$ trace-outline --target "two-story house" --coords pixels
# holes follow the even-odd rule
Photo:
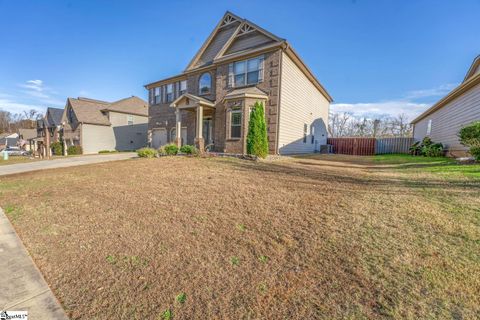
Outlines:
[[[148,107],[147,102],[137,97],[133,96],[113,102],[110,102],[80,97],[78,98],[68,98],[62,115],[63,137],[67,146],[76,145],[81,145],[84,154],[88,154],[97,153],[102,150],[132,151],[147,145],[147,137]]]
[[[264,104],[268,132],[269,150],[270,154],[309,153],[319,149],[320,145],[326,144],[329,107],[332,98],[285,39],[280,38],[249,21],[227,12],[183,72],[178,75],[145,85],[149,92],[149,140],[152,147],[156,148],[169,142],[180,144],[195,144],[199,149],[207,148],[214,151],[232,153],[245,153],[250,108],[258,101]]]

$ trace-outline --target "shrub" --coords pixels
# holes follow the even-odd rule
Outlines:
[[[63,155],[63,144],[61,142],[57,141],[58,142],[52,142],[50,146],[54,155]]]
[[[176,155],[178,153],[178,149],[177,145],[173,144],[169,144],[162,147],[163,149],[163,153],[161,154],[170,155]]]
[[[422,155],[428,157],[437,157],[444,156],[444,148],[442,144],[440,143],[434,143],[431,139],[430,137],[426,137],[420,142],[418,141],[413,144],[409,149],[411,155],[417,156]]]
[[[262,158],[266,157],[268,153],[268,143],[266,126],[263,103],[256,102],[250,114],[250,118],[248,131],[247,138],[247,153],[250,155],[255,155]]]
[[[443,146],[441,143],[435,143],[427,146],[423,146],[422,149],[422,154],[427,157],[440,157],[444,155]]]
[[[152,158],[156,156],[157,152],[155,149],[151,148],[142,148],[137,150],[137,153],[139,157],[150,158]]]
[[[476,160],[480,161],[480,120],[462,128],[459,133],[459,137],[462,144],[469,147],[469,152],[474,156]]]
[[[195,146],[191,145],[182,145],[179,151],[182,153],[189,154],[189,155],[196,154],[197,154],[197,150]]]
[[[78,145],[68,146],[67,151],[68,155],[76,155],[83,154],[83,151],[81,146]]]

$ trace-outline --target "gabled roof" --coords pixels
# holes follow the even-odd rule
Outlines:
[[[140,98],[135,96],[130,97],[122,99],[112,103],[107,106],[104,110],[137,115],[144,116],[148,116],[148,106],[147,102]]]
[[[257,36],[257,47],[268,45],[275,43],[281,44],[285,40],[278,37],[251,22],[246,19],[241,18],[227,11],[194,57],[188,65],[185,71],[187,71],[207,66],[213,64],[218,59],[223,57],[237,40],[248,34]],[[243,48],[240,46],[237,51],[238,52]],[[247,48],[252,50],[252,47]]]
[[[110,125],[108,118],[102,111],[108,106],[108,102],[107,102],[79,97],[77,98],[68,98],[67,100],[74,112],[78,122],[82,123],[102,125]]]
[[[91,124],[104,125],[111,125],[105,112],[109,111],[144,116],[148,116],[148,111],[147,102],[135,96],[127,98],[110,103],[105,101],[80,97],[76,98],[68,98],[67,102],[72,108],[77,118],[78,122]]]
[[[213,107],[216,105],[211,101],[202,97],[197,96],[192,94],[186,93],[182,95],[181,95],[170,104],[170,107],[176,107],[182,100],[187,99],[193,100],[194,102],[199,104],[211,107]]]
[[[463,82],[467,81],[467,80],[475,74],[480,68],[480,55],[478,55],[473,61],[471,66],[468,71],[465,77]]]
[[[49,127],[53,127],[56,126],[61,125],[62,119],[62,117],[64,109],[54,108],[48,107],[45,116],[45,125]]]
[[[187,74],[209,69],[217,64],[229,62],[272,51],[281,48],[295,63],[322,94],[332,103],[333,99],[311,71],[302,60],[285,39],[280,38],[246,19],[241,18],[231,12],[227,11],[199,50],[190,62],[182,74],[157,81],[147,84],[144,87],[148,89],[176,80],[183,79]]]

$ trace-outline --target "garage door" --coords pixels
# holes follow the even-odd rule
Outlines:
[[[163,145],[167,144],[167,138],[166,129],[154,129],[152,133],[152,147],[156,149]]]

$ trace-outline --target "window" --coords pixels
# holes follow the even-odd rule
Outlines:
[[[432,125],[432,121],[431,118],[428,122],[427,126],[427,130],[426,134],[428,137],[431,133]]]
[[[306,143],[307,141],[307,132],[308,126],[305,122],[304,124],[303,135],[303,143]]]
[[[199,93],[200,95],[207,94],[211,92],[211,77],[210,73],[205,73],[203,74],[202,74],[199,80]]]
[[[187,81],[185,80],[181,81],[180,82],[180,95],[182,95],[186,93],[187,89]]]
[[[256,84],[263,81],[263,64],[264,58],[262,56],[247,60],[231,63],[229,66],[229,85],[232,87],[236,87],[254,84]]]
[[[173,101],[173,84],[168,84],[166,87],[166,102],[170,102]]]
[[[155,104],[157,104],[161,103],[161,89],[160,87],[156,87],[155,90],[155,100],[154,98]]]
[[[241,138],[241,129],[242,117],[242,113],[240,109],[233,109],[231,112],[231,121],[230,128],[231,126],[230,134],[230,138]]]
[[[311,127],[311,144],[314,144],[314,138],[315,140],[314,134],[315,134],[314,130],[315,132],[314,128],[315,129],[313,125]]]
[[[127,115],[127,125],[133,125],[134,123],[134,119],[133,115]]]

